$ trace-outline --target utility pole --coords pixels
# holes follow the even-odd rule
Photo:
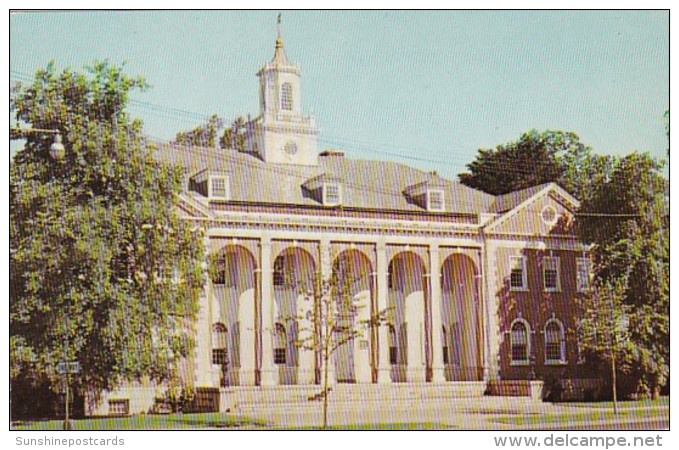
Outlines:
[[[611,354],[612,386],[613,406],[614,416],[617,416],[618,412],[617,397],[616,365],[616,360],[617,342],[616,335],[618,323],[615,317],[614,303],[613,296],[613,292],[609,291],[608,295],[609,307],[609,315],[610,325],[609,329],[611,332],[611,344],[610,348]]]

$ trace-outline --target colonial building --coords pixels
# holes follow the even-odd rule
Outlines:
[[[301,70],[287,59],[280,34],[271,60],[258,71],[260,114],[247,123],[246,152],[159,144],[156,157],[185,166],[188,181],[178,205],[185,218],[206,230],[205,245],[220,269],[210,279],[201,298],[195,357],[188,364],[187,375],[196,387],[307,385],[318,383],[321,364],[319,352],[298,346],[302,334],[312,329],[308,291],[298,287],[312,285],[315,277],[349,279],[352,298],[364,307],[347,319],[357,324],[380,311],[386,311],[388,321],[365,329],[362,335],[340,346],[329,366],[333,383],[483,383],[495,379],[521,379],[571,376],[579,361],[576,328],[576,299],[588,286],[589,261],[570,228],[579,202],[556,184],[547,184],[496,197],[401,163],[347,158],[341,150],[318,151],[315,118],[303,113]],[[151,393],[137,401],[131,412],[147,409]],[[131,394],[128,388],[108,395],[114,402]]]

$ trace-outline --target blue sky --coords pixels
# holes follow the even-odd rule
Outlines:
[[[396,160],[454,178],[475,155],[477,150],[512,141],[531,128],[574,131],[599,153],[624,154],[638,149],[662,158],[667,145],[662,115],[669,106],[669,12],[638,11],[557,11],[333,12],[283,11],[282,32],[288,58],[301,66],[304,110],[314,112],[320,129],[319,148],[343,148],[349,157]],[[147,134],[171,140],[178,131],[195,127],[203,117],[215,113],[229,120],[240,114],[258,114],[257,69],[273,56],[277,11],[193,12],[89,12],[23,13],[10,15],[10,81],[24,80],[53,58],[58,66],[80,69],[98,58],[126,64],[128,74],[145,76],[153,87],[148,92],[135,94],[131,112],[144,120]]]

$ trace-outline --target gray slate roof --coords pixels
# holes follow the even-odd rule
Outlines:
[[[514,208],[552,183],[545,183],[509,193],[507,194],[497,196],[494,198],[493,209],[495,212],[500,213],[508,211]]]
[[[507,211],[545,186],[538,186],[498,197],[467,187],[456,181],[446,179],[397,162],[352,159],[344,156],[319,156],[319,165],[315,167],[280,164],[266,164],[254,156],[229,150],[203,148],[155,142],[155,155],[158,159],[184,166],[189,177],[204,169],[229,174],[231,199],[235,201],[280,204],[319,206],[319,202],[307,194],[301,186],[309,179],[326,173],[341,178],[343,193],[342,203],[344,207],[420,212],[425,210],[410,200],[403,192],[407,187],[433,179],[445,189],[445,212],[468,214],[490,213]]]

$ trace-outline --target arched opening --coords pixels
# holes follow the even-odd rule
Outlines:
[[[442,347],[448,349],[448,362],[444,362],[444,373],[447,381],[480,381],[483,376],[481,353],[482,345],[481,326],[477,282],[477,272],[473,261],[467,256],[459,254],[453,254],[446,259],[442,266],[441,291],[442,295],[441,312],[443,326],[448,332],[443,336]]]
[[[225,336],[226,344],[225,348],[229,357],[228,369],[219,376],[225,379],[225,385],[254,385],[255,359],[255,278],[254,278],[256,266],[254,256],[245,248],[238,245],[229,245],[219,250],[216,255],[215,266],[212,272],[213,292],[213,317],[216,322],[224,324],[229,333]]]
[[[565,335],[563,325],[558,319],[549,319],[546,324],[544,329],[545,341],[545,364],[562,364],[566,362]]]
[[[393,382],[422,382],[426,380],[425,325],[425,309],[424,282],[425,266],[421,258],[413,252],[408,251],[397,254],[391,261],[389,267],[388,281],[389,295],[389,320],[395,331],[396,357],[396,363],[391,365],[391,378]]]
[[[360,251],[351,249],[343,252],[333,262],[332,287],[338,313],[337,322],[338,327],[333,338],[337,349],[335,353],[335,372],[338,383],[370,383],[372,379],[371,360],[370,330],[368,324],[370,317],[371,296],[370,285],[370,276],[372,269],[369,259]]]
[[[527,322],[522,319],[516,319],[512,324],[510,330],[511,358],[511,365],[529,365],[530,345],[530,341],[529,336],[530,328]]]
[[[303,316],[302,311],[308,310],[306,303],[313,301],[309,293],[313,292],[315,268],[314,260],[308,252],[298,247],[289,247],[282,251],[274,261],[273,281],[274,295],[275,320],[285,331],[285,363],[278,363],[278,384],[312,384],[315,380],[315,363],[314,352],[306,348],[300,338],[313,332],[309,329],[312,325]],[[278,331],[275,336],[278,340]]]

